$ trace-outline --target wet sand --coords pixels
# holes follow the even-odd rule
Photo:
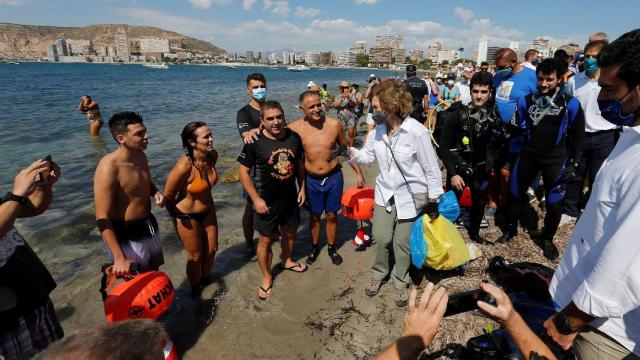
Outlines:
[[[245,262],[244,257],[245,248],[240,225],[241,209],[223,206],[218,212],[220,221],[220,248],[213,270],[213,283],[204,290],[201,301],[192,301],[184,272],[186,253],[176,239],[175,232],[163,232],[160,236],[173,238],[170,243],[164,240],[165,264],[161,269],[171,277],[178,295],[173,307],[163,320],[183,359],[366,359],[372,357],[400,335],[405,309],[396,308],[393,301],[393,287],[390,283],[384,284],[379,295],[371,298],[364,295],[364,286],[368,283],[373,253],[371,248],[357,253],[350,242],[356,231],[356,223],[339,215],[338,245],[345,262],[339,266],[333,265],[327,255],[324,232],[321,236],[322,253],[308,271],[300,274],[284,270],[274,261],[275,282],[271,297],[265,301],[258,300],[257,293],[261,277],[257,262]],[[451,292],[476,288],[482,279],[490,279],[484,271],[491,256],[501,255],[511,261],[535,261],[555,268],[556,263],[545,260],[540,249],[530,243],[528,235],[520,234],[509,244],[480,246],[485,256],[470,263],[464,274],[448,272],[421,271],[414,278],[422,287],[427,279],[446,287]],[[98,293],[99,277],[97,273],[84,275],[70,283],[55,290],[53,300],[67,334],[104,323],[102,303]],[[457,352],[468,338],[481,334],[488,320],[468,313],[446,318],[425,359],[456,358]],[[293,258],[303,262],[310,247],[307,211],[303,211]],[[573,227],[563,226],[556,237],[556,244],[563,249]],[[374,184],[377,168],[376,164],[363,168],[368,184]],[[345,165],[345,188],[356,185],[353,171]],[[483,230],[489,239],[496,238],[499,233],[495,227]],[[278,242],[273,247],[275,259],[279,259],[280,247]]]

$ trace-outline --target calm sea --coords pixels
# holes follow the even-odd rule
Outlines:
[[[217,168],[221,175],[234,164],[242,146],[235,124],[236,111],[247,103],[246,75],[253,72],[263,72],[268,80],[269,98],[282,102],[288,119],[298,118],[301,114],[295,107],[298,95],[305,90],[308,81],[328,84],[331,93],[335,95],[337,83],[342,80],[360,84],[363,93],[371,70],[340,69],[312,70],[304,72],[290,72],[283,68],[253,67],[230,68],[214,66],[171,66],[169,70],[152,69],[137,65],[23,63],[19,65],[0,64],[0,192],[9,191],[15,174],[35,160],[50,154],[62,169],[62,178],[55,187],[54,201],[46,213],[34,219],[19,220],[17,226],[53,274],[59,284],[69,283],[88,271],[96,272],[98,265],[106,261],[101,239],[95,228],[93,197],[93,176],[96,164],[104,154],[114,149],[115,143],[105,125],[98,138],[88,135],[88,124],[84,115],[76,111],[80,96],[89,95],[98,102],[104,119],[119,111],[137,111],[143,116],[150,138],[147,154],[150,162],[152,177],[159,188],[163,188],[168,173],[182,152],[179,134],[186,123],[197,120],[207,122],[214,133],[215,146],[222,156]],[[243,204],[239,183],[222,183],[213,188],[221,234],[221,245],[242,241],[239,217]],[[153,209],[160,222],[164,251],[181,251],[181,246],[175,240],[175,232],[164,210]],[[394,76],[398,73],[372,71],[381,76]]]

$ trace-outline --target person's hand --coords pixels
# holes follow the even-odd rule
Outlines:
[[[578,333],[576,332],[572,334],[566,335],[560,333],[555,324],[555,315],[545,321],[543,326],[548,336],[553,339],[554,343],[555,341],[559,347],[566,351],[572,346],[575,339]]]
[[[480,286],[482,290],[490,295],[495,299],[497,306],[494,306],[483,301],[478,301],[477,305],[479,309],[490,317],[498,322],[504,327],[509,327],[517,315],[507,294],[499,288],[489,283],[482,283]]]
[[[352,147],[350,147],[347,149],[346,156],[348,160],[351,160],[355,155],[355,151],[356,149]]]
[[[133,262],[129,259],[125,257],[124,257],[120,259],[114,259],[113,272],[116,276],[120,276],[127,275],[130,273],[130,267]]]
[[[36,188],[36,176],[40,173],[46,171],[49,166],[49,162],[44,160],[37,160],[17,174],[14,180],[12,191],[13,194],[24,197],[27,197],[33,193]]]
[[[425,211],[426,215],[428,215],[431,220],[433,220],[440,216],[438,207],[439,205],[437,199],[429,199],[426,206]]]
[[[298,206],[302,206],[305,203],[306,199],[306,193],[304,187],[299,191],[297,199]]]
[[[358,173],[357,175],[356,173],[356,178],[357,188],[363,188],[366,183],[364,176],[362,173]]]
[[[456,175],[451,178],[451,185],[455,190],[459,191],[463,191],[466,185],[462,177],[458,175]]]
[[[246,144],[250,144],[257,140],[258,139],[258,135],[262,132],[260,128],[254,128],[256,129],[249,130],[243,133],[243,142]]]
[[[162,208],[165,206],[166,200],[165,196],[159,191],[154,194],[156,205]]]
[[[444,288],[439,288],[432,296],[431,294],[434,288],[434,283],[428,282],[422,294],[419,305],[417,302],[417,291],[415,288],[411,290],[409,298],[408,309],[404,321],[402,337],[409,336],[419,336],[422,340],[425,347],[429,346],[438,330],[447,306],[448,296]]]
[[[61,174],[61,169],[56,163],[52,161],[50,165],[50,168],[49,175],[47,178],[47,182],[50,186],[51,185],[55,184],[59,179]]]
[[[269,212],[269,208],[264,200],[265,199],[259,198],[255,201],[254,200],[254,205],[255,209],[258,214],[268,214]]]

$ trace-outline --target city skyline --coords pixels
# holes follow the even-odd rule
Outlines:
[[[538,37],[547,38],[553,46],[571,42],[584,44],[589,34],[598,31],[605,31],[613,38],[635,27],[633,16],[636,12],[632,3],[614,0],[598,11],[588,11],[563,3],[539,2],[535,4],[522,3],[512,9],[497,1],[491,0],[479,4],[471,1],[457,1],[446,3],[428,0],[414,1],[366,0],[329,0],[318,6],[301,1],[277,0],[190,0],[168,1],[132,0],[89,0],[80,2],[76,0],[0,0],[0,22],[40,25],[75,26],[104,23],[119,23],[154,26],[202,39],[231,52],[243,52],[250,50],[346,51],[358,40],[366,41],[369,47],[375,43],[375,35],[404,35],[406,52],[417,49],[428,53],[428,45],[438,42],[448,49],[465,48],[464,57],[471,58],[480,40],[486,40],[493,46],[507,46],[515,40],[525,47]],[[544,3],[553,4],[554,13],[543,7]],[[571,11],[577,11],[576,21],[569,20]],[[67,10],[78,7],[77,12]]]

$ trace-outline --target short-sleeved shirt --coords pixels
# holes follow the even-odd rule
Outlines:
[[[567,89],[570,95],[575,97],[579,100],[585,116],[585,131],[589,133],[611,130],[618,128],[613,123],[609,122],[602,117],[597,101],[600,90],[597,79],[590,79],[584,71],[568,79]]]
[[[238,130],[241,136],[244,132],[260,127],[260,111],[253,108],[251,105],[248,104],[237,111],[237,119],[236,119]]]
[[[237,160],[241,164],[249,168],[256,168],[256,175],[260,180],[256,188],[261,198],[265,200],[268,206],[277,212],[289,206],[296,206],[297,198],[296,175],[296,163],[303,158],[303,151],[301,137],[287,128],[285,138],[278,140],[271,139],[261,134],[253,144],[245,144]]]
[[[455,84],[452,89],[449,89],[446,85],[442,85],[439,90],[440,93],[443,100],[448,100],[455,101],[456,96],[460,96],[460,92],[457,86]]]
[[[535,92],[537,87],[536,72],[528,68],[524,67],[521,71],[515,74],[511,74],[503,78],[498,72],[493,78],[493,82],[496,93],[495,97],[502,120],[507,123],[511,122],[514,116],[519,99]]]
[[[419,78],[414,76],[407,79],[404,82],[405,87],[412,97],[412,103],[414,112],[424,112],[424,97],[429,94],[429,89],[426,82]]]

